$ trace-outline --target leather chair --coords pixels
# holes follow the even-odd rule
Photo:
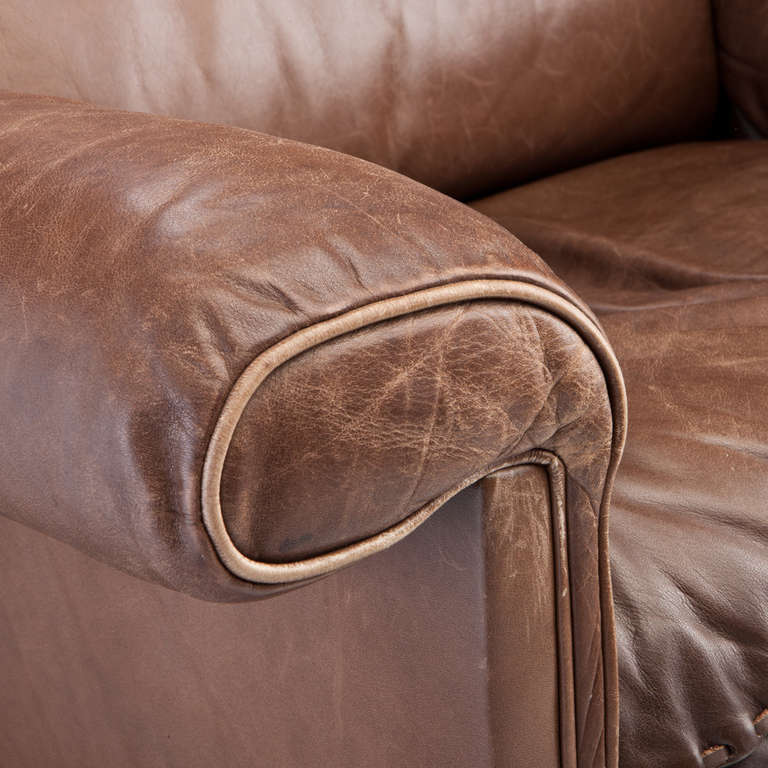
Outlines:
[[[0,8],[0,719],[0,764],[6,768],[431,766],[539,768],[764,768],[768,763],[768,358],[768,142],[768,4],[763,0],[558,0],[381,0],[355,3],[326,0],[6,0]]]

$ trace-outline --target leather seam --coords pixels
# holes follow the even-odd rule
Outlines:
[[[296,583],[329,573],[394,544],[421,524],[454,495],[497,468],[487,469],[463,481],[395,525],[367,539],[315,557],[290,563],[261,563],[249,559],[235,547],[226,529],[220,504],[220,483],[226,454],[236,426],[246,406],[264,379],[282,364],[312,347],[364,327],[426,309],[476,300],[501,299],[540,309],[559,319],[576,332],[591,351],[603,374],[612,417],[610,458],[597,511],[598,572],[603,685],[603,743],[607,758],[612,765],[618,748],[616,728],[607,729],[607,724],[618,722],[618,701],[612,694],[618,687],[615,648],[606,646],[606,638],[612,637],[612,599],[609,576],[607,524],[612,486],[626,437],[627,402],[623,379],[618,362],[599,325],[585,311],[561,295],[539,285],[509,279],[475,279],[440,285],[363,305],[337,316],[303,328],[259,354],[240,375],[230,390],[217,420],[206,451],[201,484],[201,502],[203,521],[214,549],[225,568],[238,578],[257,583]]]
[[[733,753],[730,746],[723,744],[715,744],[708,747],[701,752],[701,758],[705,759],[710,756],[721,752],[725,761],[716,764],[712,764],[710,768],[724,768],[729,764],[731,760],[740,760],[749,756],[759,745],[768,733],[762,734],[756,731],[756,735],[760,740],[754,748],[745,754],[739,755]],[[768,708],[764,708],[756,717],[751,720],[754,728],[762,721],[768,717]]]
[[[565,485],[568,472],[564,461],[556,452],[544,449],[533,449],[512,459],[505,465],[489,472],[485,477],[490,477],[497,472],[524,466],[542,466],[546,472],[552,530],[552,546],[554,558],[555,610],[557,638],[556,650],[559,703],[557,718],[559,740],[560,768],[575,768],[576,751],[575,725],[575,701],[573,689],[575,653],[573,636],[569,553],[568,546]],[[559,597],[562,593],[564,585],[567,585],[568,595],[567,608],[563,610]],[[604,640],[601,632],[601,655],[605,658]],[[566,654],[563,645],[563,634],[568,633]],[[565,559],[564,568],[560,551]]]
[[[364,305],[338,316],[303,328],[259,354],[246,368],[232,387],[221,411],[208,445],[202,474],[201,501],[203,521],[214,548],[225,568],[241,579],[255,583],[294,583],[326,574],[388,547],[406,536],[453,496],[501,465],[484,470],[458,484],[394,525],[370,537],[320,555],[286,563],[272,563],[253,560],[237,549],[226,528],[220,502],[220,483],[227,451],[240,417],[261,384],[274,370],[297,355],[320,344],[364,327],[426,309],[469,301],[487,299],[505,299],[543,309],[558,317],[574,329],[589,346],[604,373],[613,415],[613,452],[607,487],[615,468],[624,442],[625,402],[623,382],[617,361],[600,328],[579,308],[559,295],[537,285],[513,280],[488,279],[463,281],[434,287]]]

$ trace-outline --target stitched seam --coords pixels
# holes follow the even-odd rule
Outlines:
[[[728,745],[716,744],[707,748],[701,752],[701,757],[704,758],[719,751],[724,750],[728,756],[736,756]],[[752,721],[753,727],[755,726],[768,716],[768,708],[764,708]],[[764,739],[767,734],[759,734],[755,733],[760,739]],[[747,757],[753,750],[750,751],[741,757]]]
[[[489,470],[467,480],[389,529],[369,539],[317,557],[278,566],[250,560],[235,547],[226,529],[220,505],[219,491],[223,467],[230,441],[244,408],[265,378],[277,367],[303,351],[362,327],[429,308],[475,300],[500,299],[536,307],[551,314],[576,332],[592,353],[603,374],[612,417],[611,455],[598,508],[597,546],[598,550],[598,594],[603,699],[602,745],[610,764],[617,751],[615,730],[607,730],[609,706],[613,715],[617,716],[615,699],[610,695],[617,685],[615,665],[607,663],[609,657],[615,663],[615,649],[606,647],[606,638],[613,637],[613,626],[605,627],[612,615],[611,594],[606,550],[608,513],[613,482],[626,437],[626,394],[619,364],[599,325],[576,304],[548,288],[518,280],[493,278],[481,280],[467,280],[424,289],[359,307],[337,317],[305,327],[257,356],[235,382],[221,411],[208,445],[202,473],[201,502],[204,523],[212,544],[222,563],[233,575],[252,581],[270,583],[298,582],[336,569],[399,541],[423,522],[452,496],[483,477]],[[410,300],[412,307],[388,313],[387,304],[395,303],[398,308]],[[234,408],[234,422],[230,404],[244,397],[246,403]],[[354,318],[347,328],[336,329],[350,318]],[[253,574],[266,572],[268,578],[253,578]],[[376,545],[365,550],[365,543],[374,541]],[[267,369],[263,376],[258,372],[261,364]],[[269,573],[284,574],[278,578]]]

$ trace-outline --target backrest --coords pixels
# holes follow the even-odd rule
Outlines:
[[[725,89],[732,103],[746,120],[751,128],[768,138],[768,0],[715,0],[714,5],[721,77]]]
[[[0,88],[81,99],[105,105],[241,126],[338,149],[385,165],[458,197],[467,197],[630,149],[696,136],[711,121],[716,101],[715,49],[707,0],[305,0],[5,0],[0,7]]]

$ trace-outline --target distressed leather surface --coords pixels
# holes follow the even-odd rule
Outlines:
[[[369,301],[469,276],[516,277],[576,300],[517,242],[433,193],[365,164],[254,134],[10,97],[0,118],[0,260],[12,279],[0,284],[0,396],[3,511],[134,574],[211,599],[232,600],[269,594],[230,578],[220,566],[200,525],[198,490],[203,448],[228,387],[252,355],[297,328]],[[764,758],[765,656],[765,424],[760,408],[766,356],[765,147],[679,147],[592,168],[500,197],[486,208],[538,251],[595,304],[629,374],[634,427],[614,506],[614,557],[623,696],[622,768],[667,765],[714,768],[752,753],[743,764],[757,767]],[[620,4],[413,4],[344,7],[344,22],[318,3],[269,5],[6,3],[0,13],[0,85],[255,128],[334,147],[399,170],[457,196],[467,196],[628,149],[706,134],[715,105],[714,44],[705,2],[646,2],[629,12]],[[469,466],[482,468],[529,445],[549,447],[568,460],[571,549],[581,568],[575,593],[577,679],[579,757],[595,767],[610,759],[599,713],[605,707],[595,529],[612,425],[598,370],[574,332],[546,315],[489,301],[377,327],[285,367],[242,424],[225,482],[226,513],[241,546],[259,557],[290,558],[347,542],[398,519]],[[724,87],[750,123],[765,132],[762,3],[716,3],[720,63]],[[57,642],[73,641],[62,678],[94,668],[81,638],[129,581],[108,570],[102,595],[53,621],[58,606],[51,600],[46,619]],[[98,566],[53,542],[20,589],[62,582],[61,601],[90,587]],[[393,434],[374,444],[395,399],[427,433]],[[476,710],[447,730],[463,746],[479,744]],[[102,639],[114,644],[117,663],[104,670],[101,683],[126,671],[112,627],[101,625]],[[487,349],[507,365],[478,381],[477,357]],[[187,604],[176,602],[169,637],[181,626],[200,628]],[[135,748],[130,717],[110,721],[128,731],[93,733]],[[336,499],[373,478],[377,491],[347,506]],[[395,474],[416,465],[405,499],[381,463]],[[351,455],[361,483],[327,472]],[[279,453],[291,435],[312,450],[298,458]],[[79,691],[68,688],[58,709],[77,713]],[[317,388],[317,370],[335,372],[334,389]],[[274,505],[258,507],[248,471]],[[245,637],[253,626],[239,613],[231,637]],[[37,617],[23,614],[15,619],[34,638]],[[477,700],[469,676],[453,692]],[[233,682],[237,666],[214,662]],[[292,394],[299,407],[288,415],[281,406]],[[97,682],[88,692],[91,706],[104,691]],[[329,412],[336,430],[316,429]],[[41,708],[51,700],[38,676]],[[274,611],[293,627],[296,615]],[[417,462],[406,449],[422,445]]]
[[[280,562],[306,557],[376,534],[450,489],[461,478],[486,474],[492,467],[539,447],[569,457],[573,474],[581,476],[594,502],[599,503],[597,476],[606,472],[612,425],[600,371],[580,337],[544,312],[499,301],[486,301],[441,308],[368,328],[308,353],[280,368],[251,399],[229,450],[221,496],[226,524],[239,549],[253,559]],[[584,440],[595,444],[580,454],[574,448]],[[560,423],[570,425],[562,434]]]
[[[611,505],[611,548],[619,653],[621,719],[620,768],[715,768],[747,755],[760,744],[768,722],[760,717],[768,705],[768,611],[764,602],[768,583],[768,434],[766,364],[768,357],[768,141],[680,146],[629,156],[556,177],[479,202],[477,206],[515,232],[592,303],[616,349],[628,386],[630,430]],[[763,766],[765,747],[743,765]]]
[[[234,381],[256,355],[290,333],[357,306],[438,285],[482,277],[512,279],[539,286],[567,307],[580,303],[535,255],[499,226],[455,201],[382,168],[332,152],[240,130],[111,111],[53,99],[6,95],[0,103],[0,260],[4,269],[0,300],[2,375],[0,382],[0,494],[2,513],[134,575],[210,600],[229,601],[268,596],[286,585],[266,587],[235,579],[219,562],[201,521],[201,471],[210,433]],[[405,517],[427,498],[536,448],[550,451],[568,468],[565,483],[573,638],[576,753],[584,765],[602,766],[614,758],[617,726],[615,664],[604,520],[606,485],[621,446],[623,404],[611,402],[605,372],[580,333],[553,314],[518,301],[480,300],[417,313],[351,334],[290,361],[249,406],[234,446],[221,499],[227,519],[248,555],[279,559],[321,553]],[[49,579],[51,563],[34,564]]]
[[[755,129],[763,136],[768,136],[768,2],[764,0],[714,0],[713,7],[718,48],[719,76],[730,99],[748,122],[750,128]]]
[[[535,256],[501,228],[465,207],[402,177],[352,158],[239,130],[92,108],[55,100],[6,96],[0,114],[3,293],[3,458],[2,511],[133,573],[212,599],[243,598],[261,593],[224,573],[200,524],[200,470],[210,433],[233,381],[259,352],[298,329],[358,305],[440,284],[479,277],[512,278],[543,285],[556,295],[572,296]],[[612,440],[612,418],[602,372],[583,341],[562,322],[527,306],[492,301],[432,310],[351,335],[286,364],[250,408],[233,451],[222,496],[225,513],[250,554],[279,558],[317,554],[402,519],[432,494],[534,446],[573,456],[573,479],[593,536]],[[487,346],[495,345],[497,363],[485,365]]]
[[[342,0],[80,0],[64,4],[56,0],[5,0],[0,8],[0,88],[79,99],[104,105],[212,122],[223,122],[333,148],[379,163],[453,195],[467,197],[634,148],[694,137],[707,131],[717,100],[715,52],[708,0],[644,0],[632,3],[547,0]]]

